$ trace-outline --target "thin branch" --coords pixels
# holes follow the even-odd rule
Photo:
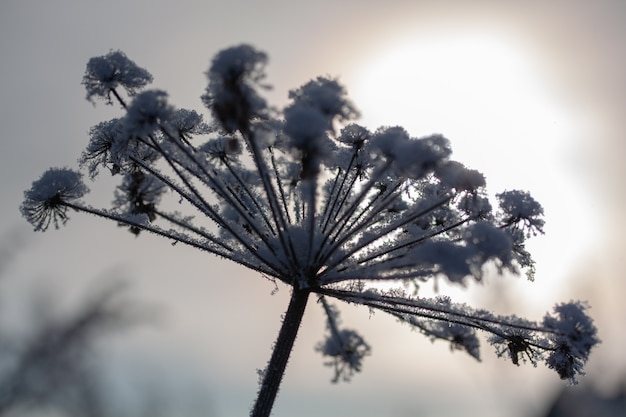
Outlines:
[[[443,307],[443,303],[435,305],[431,300],[424,300],[401,297],[392,297],[379,294],[353,293],[348,291],[325,288],[316,288],[314,292],[333,297],[348,302],[380,309],[387,309],[396,313],[414,315],[431,319],[476,327],[503,337],[507,336],[496,329],[487,325],[490,324],[512,328],[512,329],[558,335],[565,335],[553,329],[541,327],[535,323],[528,322],[524,324],[512,322],[521,320],[515,316],[507,317],[496,316],[481,310],[480,315],[464,312],[457,309]],[[462,306],[466,311],[469,307]]]
[[[274,270],[257,252],[252,252],[253,256],[271,269],[266,268],[243,260],[237,256],[237,252],[227,252],[214,248],[180,233],[175,233],[171,230],[167,231],[155,226],[137,221],[118,214],[90,207],[68,202],[64,202],[60,204],[69,208],[87,213],[110,220],[148,232],[202,250],[233,261],[239,264],[261,273],[281,279],[281,272]]]

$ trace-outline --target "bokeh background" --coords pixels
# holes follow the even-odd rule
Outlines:
[[[435,1],[413,0],[362,1],[140,0],[0,0],[0,325],[18,331],[36,320],[37,300],[47,297],[61,310],[71,308],[93,285],[116,279],[128,279],[132,298],[156,311],[150,323],[107,338],[102,347],[102,363],[112,399],[131,409],[147,398],[164,415],[207,415],[225,417],[247,415],[257,389],[257,370],[265,366],[288,299],[288,290],[229,263],[147,235],[138,238],[108,222],[75,214],[65,228],[35,235],[17,211],[25,189],[50,166],[76,166],[90,127],[119,114],[119,108],[87,103],[80,83],[87,59],[118,48],[155,76],[153,87],[165,89],[176,106],[200,110],[210,58],[220,49],[245,42],[269,53],[268,81],[275,87],[265,95],[275,106],[285,105],[288,91],[321,74],[339,77],[362,113],[361,123],[367,126],[400,125],[416,136],[439,132],[451,139],[455,158],[485,173],[491,192],[526,188],[545,206],[547,231],[528,246],[538,262],[535,283],[520,277],[489,277],[484,284],[461,290],[440,286],[439,291],[471,304],[539,320],[557,301],[587,299],[604,343],[592,353],[582,384],[602,396],[614,396],[626,382],[624,280],[625,195],[626,35],[626,2],[619,0]],[[447,416],[462,412],[466,416],[541,416],[565,384],[542,365],[517,367],[494,355],[490,346],[483,345],[481,363],[412,332],[389,318],[350,306],[341,306],[344,325],[358,329],[374,349],[360,373],[348,384],[331,385],[332,374],[314,348],[325,330],[321,307],[310,304],[275,409],[274,416]],[[103,179],[91,185],[90,203],[107,206],[115,182]]]

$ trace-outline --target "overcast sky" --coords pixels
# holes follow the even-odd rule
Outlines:
[[[0,0],[0,203],[3,216],[0,220],[0,302],[19,311],[24,295],[43,285],[65,299],[75,297],[92,282],[122,276],[132,279],[134,297],[161,305],[166,318],[161,326],[139,331],[112,345],[120,379],[162,380],[179,390],[205,394],[216,417],[245,416],[257,390],[256,369],[265,367],[289,294],[285,287],[272,296],[273,285],[259,276],[203,254],[144,235],[139,239],[107,222],[75,214],[65,229],[34,235],[18,213],[23,191],[49,166],[75,166],[91,126],[118,114],[118,109],[87,103],[80,83],[87,59],[118,48],[154,75],[154,86],[167,90],[174,105],[199,110],[210,58],[220,49],[246,41],[269,53],[268,79],[275,87],[267,96],[275,105],[284,105],[288,91],[319,75],[337,76],[348,88],[368,127],[402,124],[415,136],[438,132],[451,138],[455,158],[485,173],[492,193],[514,188],[528,189],[546,208],[547,233],[529,246],[538,261],[536,281],[489,279],[486,286],[453,293],[478,306],[489,305],[503,313],[519,312],[537,320],[556,302],[577,298],[589,300],[604,343],[591,357],[587,380],[609,390],[626,375],[623,295],[624,291],[625,178],[626,50],[626,2],[621,0],[433,1],[412,0],[362,1],[127,0],[89,1]],[[374,349],[351,385],[330,385],[331,372],[313,350],[325,327],[319,307],[310,305],[275,410],[275,416],[337,415],[362,417],[443,416],[462,410],[465,416],[533,415],[563,385],[553,372],[530,366],[518,368],[493,356],[490,346],[483,346],[481,365],[440,343],[432,343],[389,319],[345,306],[342,310],[345,325],[358,328]],[[105,187],[94,186],[89,201],[105,206],[112,197]]]

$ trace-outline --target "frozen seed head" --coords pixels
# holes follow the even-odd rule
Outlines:
[[[202,135],[210,133],[211,129],[208,124],[204,122],[203,117],[194,110],[182,109],[177,109],[173,114],[169,122],[169,127],[177,137],[184,141],[187,141],[191,139],[193,135]]]
[[[59,224],[63,224],[68,220],[67,212],[68,206],[65,204],[79,199],[87,193],[88,189],[82,181],[82,174],[66,168],[51,168],[44,173],[41,178],[33,183],[30,189],[24,192],[24,201],[20,207],[21,214],[35,227],[35,231],[45,231],[51,223],[58,229]]]
[[[344,122],[358,116],[358,112],[348,99],[344,87],[336,80],[323,77],[318,78],[297,89],[290,91],[289,96],[294,102],[284,110],[285,123],[284,132],[290,139],[289,145],[302,164],[301,179],[309,179],[317,177],[321,170],[321,164],[333,150],[333,145],[329,138],[328,133],[334,134],[334,122]]]
[[[102,99],[108,104],[112,103],[110,95],[116,88],[121,86],[129,96],[135,95],[138,90],[144,87],[153,80],[152,75],[144,69],[138,66],[132,61],[121,51],[111,51],[107,55],[91,58],[88,63],[82,83],[85,87],[87,91],[87,99],[93,102],[94,97]]]
[[[451,155],[451,149],[449,145],[449,141],[441,135],[433,135],[424,138],[414,139],[407,141],[401,141],[397,143],[394,152],[394,161],[398,170],[408,178],[421,178],[426,174],[430,172]]]
[[[338,138],[337,137],[338,141],[351,146],[355,148],[360,150],[363,146],[366,141],[372,136],[368,129],[359,125],[353,123],[346,126],[342,129],[340,134]]]
[[[156,218],[157,207],[162,195],[166,190],[165,185],[155,177],[137,170],[126,174],[123,179],[122,183],[118,186],[115,192],[115,199],[112,206],[118,211],[130,216],[145,215],[149,221],[154,221]],[[138,235],[140,231],[137,227],[132,226],[130,230],[133,234]]]
[[[513,243],[510,237],[506,232],[486,221],[481,221],[470,226],[464,231],[463,237],[469,247],[475,251],[475,257],[482,262],[489,260],[496,260],[499,266],[514,268],[511,264],[512,258]]]
[[[439,165],[435,171],[437,176],[440,180],[442,185],[458,191],[474,191],[481,187],[484,187],[486,184],[484,176],[479,171],[466,168],[463,164],[455,161],[447,161],[447,162]]]
[[[335,374],[332,382],[335,383],[341,380],[346,381],[350,381],[353,374],[361,371],[363,359],[371,354],[371,348],[365,341],[356,331],[349,329],[342,329],[333,334],[329,335],[324,342],[319,343],[316,348],[322,355],[331,358],[326,364],[334,368]]]
[[[124,122],[125,134],[130,137],[145,138],[152,134],[158,129],[166,125],[174,114],[174,109],[167,101],[167,93],[160,90],[150,90],[138,94],[129,107]]]
[[[227,133],[232,133],[236,131],[248,131],[251,120],[262,117],[266,107],[266,102],[256,93],[255,89],[265,77],[264,69],[268,59],[266,54],[257,50],[251,46],[245,44],[223,50],[216,55],[207,74],[209,80],[209,84],[202,99],[206,107],[210,109],[215,117]]]
[[[321,170],[320,165],[323,159],[328,155],[331,148],[331,144],[329,139],[326,134],[328,126],[328,119],[316,109],[306,106],[296,104],[285,109],[285,119],[284,132],[290,139],[289,144],[296,157],[300,160],[302,165],[301,174],[301,179],[310,179],[318,176]]]
[[[582,302],[570,302],[556,305],[553,315],[546,315],[543,321],[545,327],[554,331],[554,339],[555,349],[546,360],[547,366],[557,372],[562,379],[567,380],[572,384],[577,384],[577,377],[585,375],[583,368],[588,359],[591,349],[600,342],[597,334],[597,330],[592,320],[585,312],[588,307]]]
[[[327,119],[330,124],[335,118],[339,121],[345,121],[358,117],[359,113],[347,96],[346,90],[337,80],[324,77],[319,77],[314,80],[310,81],[298,89],[290,91],[289,96],[295,103],[307,106],[315,109]]]
[[[285,110],[285,120],[284,131],[291,139],[291,145],[296,148],[303,150],[317,147],[317,143],[323,141],[325,137],[325,133],[327,129],[327,119],[316,109],[309,107],[295,104]]]
[[[433,135],[417,139],[411,138],[404,128],[400,127],[387,127],[378,130],[372,139],[372,144],[375,150],[387,158],[394,163],[398,175],[412,179],[419,179],[434,169],[448,158],[451,153],[449,141],[441,135]]]
[[[199,151],[204,152],[209,160],[217,162],[236,162],[242,152],[241,143],[235,138],[227,136],[221,136],[210,140],[209,140],[199,147]]]
[[[496,195],[505,221],[508,224],[513,225],[519,229],[525,231],[527,236],[534,235],[538,233],[543,233],[543,227],[545,223],[542,217],[544,213],[542,206],[527,192],[518,190],[511,190]]]
[[[123,128],[121,119],[116,118],[109,121],[102,122],[91,128],[89,133],[90,139],[88,146],[82,153],[79,161],[81,168],[87,167],[90,176],[93,180],[97,175],[101,166],[109,166],[113,174],[116,173],[120,168],[114,164],[111,157],[111,150],[122,133]]]

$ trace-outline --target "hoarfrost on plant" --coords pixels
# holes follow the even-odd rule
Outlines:
[[[541,359],[561,377],[575,383],[599,338],[582,302],[560,304],[539,323],[512,316],[503,316],[438,297],[430,299],[408,295],[404,290],[377,291],[367,285],[380,282],[400,282],[416,291],[420,284],[443,276],[457,286],[481,280],[491,264],[500,272],[525,270],[532,279],[535,265],[525,246],[527,238],[544,232],[543,208],[525,191],[509,190],[497,195],[495,211],[487,195],[484,175],[451,159],[451,142],[440,133],[415,138],[402,127],[388,126],[372,131],[354,122],[359,113],[339,80],[321,76],[288,93],[291,101],[283,110],[270,108],[259,92],[264,88],[267,55],[246,44],[219,51],[207,71],[208,85],[201,98],[213,118],[207,122],[197,111],[175,108],[163,90],[141,91],[153,78],[119,51],[89,60],[83,81],[88,99],[99,98],[120,104],[124,114],[91,128],[89,144],[78,161],[93,180],[104,166],[121,179],[111,209],[94,208],[81,201],[87,190],[80,173],[66,169],[50,169],[27,191],[20,211],[37,231],[66,223],[68,209],[89,213],[124,226],[136,235],[144,231],[228,259],[292,288],[292,297],[270,365],[265,370],[253,416],[268,415],[309,296],[316,293],[327,317],[328,337],[317,347],[335,370],[334,381],[347,379],[360,370],[371,346],[355,330],[342,328],[335,308],[328,300],[332,298],[389,314],[434,340],[443,340],[474,358],[480,359],[478,332],[489,334],[497,354],[517,364],[527,359],[535,365]]]

